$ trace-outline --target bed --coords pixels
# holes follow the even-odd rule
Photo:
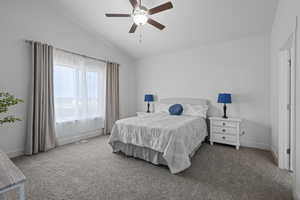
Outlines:
[[[187,115],[173,116],[166,112],[156,112],[140,117],[134,117],[118,120],[113,127],[109,140],[109,144],[112,146],[113,152],[121,152],[128,156],[130,156],[144,160],[156,165],[167,165],[171,173],[175,174],[183,171],[191,166],[191,159],[207,136],[207,128],[205,116],[193,116]],[[202,99],[171,98],[169,99],[162,99],[159,103],[162,105],[170,105],[178,103],[184,106],[194,106],[207,107],[207,101]]]

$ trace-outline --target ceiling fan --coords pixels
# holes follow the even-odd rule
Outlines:
[[[137,27],[143,25],[147,23],[150,24],[159,29],[162,30],[166,27],[165,26],[158,22],[150,18],[149,16],[166,10],[173,8],[172,2],[168,2],[158,6],[151,9],[147,9],[146,7],[141,5],[141,0],[129,0],[133,8],[133,10],[131,14],[110,14],[112,13],[105,14],[107,18],[108,17],[132,17],[134,22],[134,23],[131,28],[130,27],[129,33],[133,33],[136,31]]]

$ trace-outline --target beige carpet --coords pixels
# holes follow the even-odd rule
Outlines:
[[[88,143],[63,146],[49,152],[30,157],[21,157],[14,160],[27,177],[26,191],[29,200],[126,200],[247,200],[292,200],[291,176],[285,171],[280,170],[274,165],[270,152],[246,148],[237,151],[232,147],[219,145],[211,146],[204,144],[198,151],[193,159],[191,168],[178,175],[172,175],[166,167],[160,167],[132,158],[128,158],[123,155],[111,153],[111,149],[107,142],[108,137],[99,137],[89,141]]]

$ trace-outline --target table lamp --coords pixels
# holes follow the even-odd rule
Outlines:
[[[150,113],[150,102],[153,102],[154,100],[154,96],[151,94],[145,94],[144,101],[147,102],[147,113]]]
[[[223,109],[224,113],[223,118],[228,118],[226,112],[227,109],[226,104],[231,104],[232,102],[231,98],[231,94],[225,93],[220,93],[218,96],[218,103],[222,103],[224,104]]]

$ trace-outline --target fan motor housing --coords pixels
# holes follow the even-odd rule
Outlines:
[[[143,6],[139,6],[139,7],[134,8],[132,12],[132,15],[140,14],[143,13],[148,14],[148,9],[147,8]]]

